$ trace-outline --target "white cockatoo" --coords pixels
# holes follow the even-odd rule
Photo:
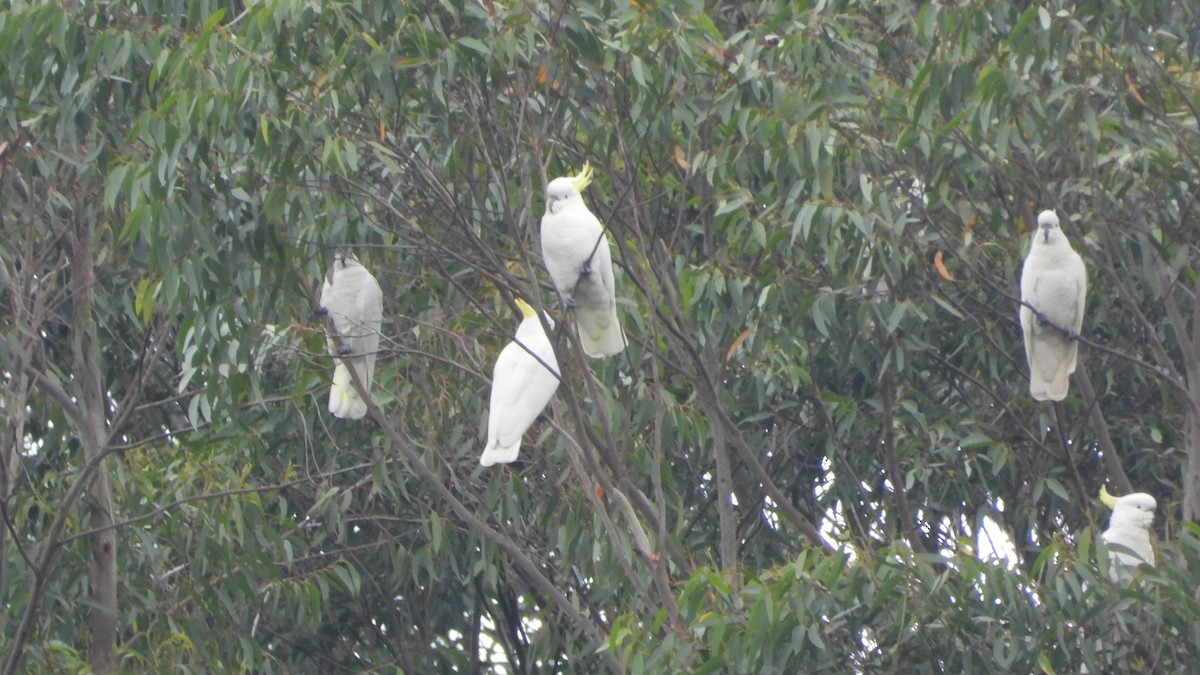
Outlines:
[[[1081,257],[1073,249],[1059,226],[1059,219],[1055,212],[1047,210],[1038,215],[1038,227],[1031,239],[1030,249],[1023,266],[1020,283],[1022,303],[1019,312],[1030,375],[1030,392],[1034,399],[1060,401],[1068,394],[1069,375],[1076,370],[1078,342],[1064,335],[1061,329],[1067,329],[1077,336],[1082,327],[1087,286],[1086,270]]]
[[[319,304],[320,312],[328,315],[341,342],[340,349],[331,334],[326,336],[330,355],[348,357],[366,390],[370,391],[379,342],[382,319],[382,293],[377,281],[353,254],[338,252],[324,282]],[[367,413],[367,405],[355,389],[350,373],[342,359],[337,359],[329,399],[329,411],[337,418],[361,419]]]
[[[1103,485],[1099,495],[1101,502],[1113,510],[1108,527],[1101,536],[1107,546],[1122,546],[1123,550],[1109,549],[1109,574],[1114,583],[1125,584],[1132,580],[1136,567],[1142,563],[1154,566],[1156,561],[1150,538],[1157,502],[1151,495],[1144,493],[1132,493],[1119,498],[1112,496]]]
[[[525,433],[548,403],[559,385],[559,371],[554,351],[534,308],[519,298],[515,301],[524,316],[512,341],[500,352],[494,367],[489,409],[487,439],[480,461],[483,466],[510,463],[516,459]],[[547,323],[552,326],[552,321],[546,316]]]
[[[565,305],[574,308],[580,341],[586,354],[595,358],[617,354],[624,349],[626,342],[617,313],[614,276],[609,242],[602,224],[584,203],[581,193],[591,182],[592,168],[586,163],[577,176],[555,178],[546,187],[546,210],[541,222],[541,243],[544,261],[551,278]]]

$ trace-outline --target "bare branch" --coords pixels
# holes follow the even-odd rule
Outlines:
[[[905,484],[904,476],[900,468],[895,445],[894,418],[894,400],[895,396],[893,376],[890,371],[886,371],[880,376],[879,388],[882,401],[880,443],[884,452],[899,515],[899,520],[908,531],[908,538],[917,554],[926,552],[924,539],[920,535],[920,530],[909,504]]]
[[[215,500],[231,496],[272,492],[307,483],[313,483],[328,479],[341,474],[370,469],[375,463],[361,463],[352,466],[316,474],[312,474],[287,482],[259,487],[239,488],[195,495],[190,495],[160,506],[137,516],[65,537],[56,543],[60,546],[110,530],[119,529],[140,523],[152,520],[160,515],[180,506],[195,502]]]
[[[54,400],[74,422],[79,423],[83,416],[82,411],[76,402],[59,384],[48,377],[41,371],[37,370],[27,363],[23,363],[22,366],[25,372],[34,379],[35,385],[45,394]]]
[[[1108,431],[1107,424],[1099,405],[1099,400],[1090,380],[1087,368],[1084,364],[1080,364],[1075,373],[1076,378],[1088,408],[1093,430],[1100,446],[1102,459],[1109,476],[1119,490],[1128,493],[1135,491],[1123,468],[1119,454]]]

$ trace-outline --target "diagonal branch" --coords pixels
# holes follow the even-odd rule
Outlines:
[[[1109,476],[1117,488],[1126,494],[1134,491],[1131,483],[1123,468],[1120,457],[1108,430],[1105,418],[1099,406],[1099,400],[1093,387],[1086,367],[1078,367],[1075,373],[1082,394],[1089,410],[1089,414],[1095,435],[1100,446],[1102,459]]]
[[[54,400],[77,425],[83,417],[82,411],[74,399],[63,389],[61,385],[27,363],[23,363],[22,367],[26,374],[32,377],[35,383],[42,392]]]
[[[136,403],[142,399],[148,381],[157,363],[163,354],[162,343],[168,334],[173,323],[160,319],[157,326],[146,336],[134,376],[117,410],[117,416],[109,428],[107,437],[104,442],[105,447],[110,446],[129,420],[140,408]]]

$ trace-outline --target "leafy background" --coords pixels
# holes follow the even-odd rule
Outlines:
[[[9,2],[0,12],[0,116],[0,367],[3,395],[0,651],[6,671],[344,672],[1068,672],[1178,672],[1195,662],[1200,641],[1200,285],[1195,270],[1200,145],[1196,8],[1185,1],[919,4],[904,2],[372,2],[117,0],[105,3]],[[534,298],[562,317],[540,259],[537,232],[546,182],[587,162],[598,170],[585,199],[610,230],[629,349],[601,362],[581,357],[569,328],[554,336],[565,382],[514,466],[479,468],[491,364],[518,323],[512,297]],[[1031,401],[1016,315],[1017,277],[1036,212],[1054,207],[1089,268],[1091,290],[1072,395],[1058,407]],[[332,419],[323,409],[331,368],[312,303],[334,248],[353,248],[385,288],[384,338],[373,396],[381,408],[360,424]],[[1108,516],[1094,496],[1105,481],[1116,494],[1145,490],[1157,497],[1159,564],[1130,589],[1109,585],[1099,536]]]

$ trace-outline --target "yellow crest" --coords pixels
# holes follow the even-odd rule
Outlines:
[[[581,192],[589,186],[592,180],[593,174],[593,170],[589,163],[585,162],[579,173],[571,179],[576,190]]]
[[[515,302],[518,308],[521,312],[524,318],[530,318],[536,316],[536,310],[521,298],[515,298]]]
[[[1118,498],[1113,496],[1107,491],[1106,486],[1102,485],[1100,490],[1099,497],[1100,501],[1106,506],[1111,509],[1117,504]]]

